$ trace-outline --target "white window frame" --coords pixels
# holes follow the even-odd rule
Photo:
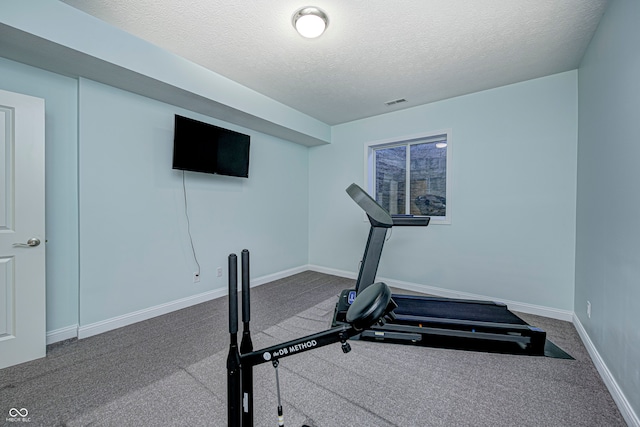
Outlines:
[[[446,162],[446,216],[432,216],[430,223],[432,225],[439,224],[450,225],[452,208],[451,204],[452,184],[451,178],[452,150],[452,133],[451,129],[443,129],[445,130],[434,131],[382,140],[367,142],[364,145],[364,175],[365,189],[375,200],[375,192],[374,194],[376,172],[374,150],[382,148],[386,148],[398,146],[409,146],[413,144],[434,142],[446,138],[447,145]],[[407,183],[409,181],[410,168],[408,164],[406,169],[407,177]],[[408,196],[405,203],[410,204]],[[407,156],[407,163],[409,163],[409,156]]]

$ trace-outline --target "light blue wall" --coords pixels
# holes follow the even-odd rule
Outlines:
[[[251,250],[253,278],[307,265],[308,237],[308,153],[306,147],[188,112],[166,104],[81,78],[79,87],[80,275],[80,325],[86,325],[215,289],[226,289],[227,254],[247,248]],[[201,283],[193,284],[192,277],[196,267],[192,257],[185,219],[181,171],[172,170],[173,122],[175,112],[251,135],[250,178],[246,179],[186,172],[186,180],[191,226],[196,252],[202,268]],[[223,267],[224,277],[216,277],[216,267]]]
[[[256,278],[308,264],[308,153],[306,147],[216,120],[88,80],[77,80],[0,58],[0,88],[44,98],[46,103],[47,330],[49,332],[97,322],[216,289],[226,288],[226,256],[247,247],[252,253],[252,276]],[[181,173],[171,169],[174,113],[184,115],[250,134],[252,138],[249,180],[192,173],[186,174],[192,233],[202,272],[201,282],[193,285],[192,274],[196,270],[186,230]],[[216,267],[223,267],[223,278],[216,277]]]
[[[163,103],[82,79],[78,114],[78,81],[2,59],[3,88],[44,97],[47,101],[48,332],[79,323],[84,325],[225,286],[224,278],[215,278],[215,267],[224,267],[227,253],[248,247],[252,250],[254,278],[309,263],[355,272],[366,240],[367,225],[344,191],[349,182],[363,182],[363,143],[373,140],[447,128],[453,131],[452,225],[413,229],[396,229],[385,250],[380,274],[404,281],[562,309],[573,308],[573,245],[575,181],[576,72],[566,73],[334,127],[332,145],[312,149],[222,123]],[[252,179],[246,180],[188,173],[187,178],[195,244],[204,271],[200,284],[192,284],[193,263],[182,209],[181,174],[170,169],[173,113],[180,113],[252,134]],[[77,114],[80,118],[80,202],[77,193]],[[78,319],[78,286],[81,282],[82,317]],[[78,265],[78,237],[81,241]]]
[[[575,312],[601,356],[636,413],[640,414],[640,211],[639,185],[640,179],[640,45],[640,2],[633,0],[617,0],[611,2],[579,68],[579,133]],[[586,314],[587,301],[591,301],[592,315],[589,319]]]
[[[564,310],[573,310],[577,127],[577,72],[572,71],[333,127],[332,145],[310,148],[310,264],[356,273],[365,245],[368,227],[361,212],[344,191],[351,182],[364,185],[364,142],[445,129],[452,129],[451,195],[448,205],[452,212],[452,225],[433,225],[426,228],[397,227],[386,244],[379,271],[380,276],[402,281]]]
[[[77,324],[78,318],[78,209],[77,186],[77,80],[69,78],[0,58],[0,89],[31,95],[45,99],[46,177],[46,242],[47,332]]]

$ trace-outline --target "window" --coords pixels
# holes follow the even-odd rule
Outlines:
[[[451,147],[450,130],[419,135],[397,139],[365,143],[365,180],[368,191],[374,199],[393,215],[404,214],[430,216],[432,224],[450,224],[450,207],[447,203],[450,192],[450,182],[449,177],[450,169]]]

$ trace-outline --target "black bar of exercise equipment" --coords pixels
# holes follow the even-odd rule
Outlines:
[[[356,282],[355,288],[356,292],[360,292],[375,282],[377,271],[381,257],[387,231],[388,228],[384,227],[370,227],[368,239],[365,248],[365,254],[362,259],[358,276]]]
[[[385,240],[387,229],[391,228],[394,224],[392,216],[356,184],[352,184],[345,190],[349,195],[365,212],[371,224],[369,235],[365,248],[365,253],[362,259],[355,288],[357,294],[374,283]]]
[[[240,349],[241,354],[249,353],[253,351],[253,346],[250,333],[250,286],[249,251],[245,249],[241,252],[242,278],[242,313],[243,331]],[[242,368],[241,382],[242,384],[242,425],[253,426],[253,366],[249,365]]]
[[[347,314],[347,323],[328,330],[255,351],[239,354],[237,342],[238,306],[237,297],[237,255],[229,254],[229,317],[230,347],[227,361],[228,427],[236,427],[253,425],[253,405],[245,404],[244,411],[240,409],[243,402],[252,402],[253,388],[253,381],[244,382],[253,366],[296,354],[338,342],[342,342],[342,349],[344,353],[351,351],[347,340],[373,324],[393,316],[393,310],[398,307],[391,299],[391,291],[383,282],[371,287],[371,293],[352,303],[353,315]],[[243,322],[248,331],[250,317],[249,294],[249,253],[245,250],[243,254]]]
[[[229,290],[229,322],[230,344],[227,360],[227,378],[228,422],[229,426],[240,426],[241,385],[241,365],[237,342],[238,320],[237,287],[237,256],[231,253],[228,258],[228,268],[229,274],[228,278]]]
[[[348,325],[342,325],[327,330],[282,343],[268,347],[249,353],[240,355],[241,363],[243,367],[243,371],[248,366],[253,366],[273,361],[278,359],[318,348],[327,345],[339,342],[345,343],[346,340],[361,332]],[[342,351],[348,352],[347,349]]]

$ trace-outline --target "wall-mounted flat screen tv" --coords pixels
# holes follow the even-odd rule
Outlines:
[[[175,114],[174,146],[173,157],[173,169],[225,175],[248,178],[249,160],[250,136]]]

